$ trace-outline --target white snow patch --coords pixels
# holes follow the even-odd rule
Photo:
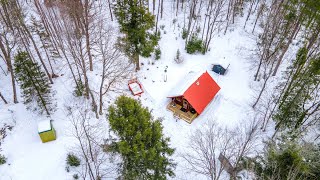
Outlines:
[[[39,122],[38,125],[38,131],[39,133],[51,130],[51,124],[50,120],[43,120]]]
[[[199,72],[190,71],[186,76],[181,79],[179,83],[177,83],[173,89],[169,92],[168,96],[172,97],[176,96],[180,96],[183,95],[186,90],[201,76],[204,72],[199,71]]]

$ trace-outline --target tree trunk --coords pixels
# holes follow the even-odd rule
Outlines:
[[[40,1],[34,1],[35,6],[40,17],[41,21],[43,24],[46,32],[49,36],[49,40],[53,46],[54,49],[57,53],[60,58],[61,56],[57,46],[56,39],[55,35],[51,32],[53,32],[52,28],[50,24],[50,18],[49,20],[46,14],[45,15],[42,5],[38,2]],[[48,10],[47,12],[49,12]]]
[[[111,18],[111,21],[113,21],[113,16],[111,8],[110,0],[108,0],[108,5]],[[149,3],[148,1],[148,5],[149,7]]]
[[[263,11],[263,6],[262,4],[258,10],[257,17],[256,18],[252,32],[253,34],[257,23],[257,22],[261,15]]]
[[[159,16],[160,10],[160,6],[158,6],[158,9],[156,21],[156,26],[155,24],[156,28],[156,35],[158,32],[158,26]],[[162,0],[159,0],[159,5],[161,1]]]
[[[296,31],[297,31],[300,24],[299,22],[296,22],[294,29],[290,36],[288,41],[283,50],[279,58],[274,71],[272,75],[273,76],[275,76],[281,63],[283,58],[289,47],[292,42],[293,38],[296,33]]]
[[[62,52],[66,60],[71,73],[77,88],[78,89],[80,89],[79,85],[77,81],[77,79],[73,70],[70,62],[66,54],[65,55],[65,51],[63,48]]]
[[[238,6],[239,5],[236,0],[233,0],[233,6],[232,10],[233,8],[232,13],[232,24],[234,24],[236,13],[236,8],[240,8],[236,6]]]
[[[248,14],[244,25],[244,29],[246,27],[247,21],[248,21],[252,11],[252,8],[255,2],[255,0],[251,0],[251,2]]]
[[[161,20],[163,16],[163,0],[161,0]]]
[[[320,30],[317,30],[317,32],[312,34],[311,39],[310,37],[309,42],[307,48],[309,51],[315,42],[318,36],[319,36]]]
[[[87,72],[84,59],[85,58],[81,57],[82,61],[82,65],[83,67],[81,68],[83,72],[84,80],[85,90],[87,99],[89,99],[89,90],[90,92],[89,88],[89,84],[88,81]]]
[[[11,63],[11,62],[10,60],[10,64],[11,72],[10,70],[11,80],[12,85],[13,97],[15,105],[17,102],[18,104],[17,95],[16,88],[15,77]]]
[[[187,30],[187,35],[186,39],[185,44],[187,44],[191,29],[192,22],[194,15],[197,3],[196,4],[196,0],[192,0],[192,5],[191,3],[189,18]]]
[[[176,9],[176,15],[177,17],[179,6],[179,0],[177,0]]]
[[[139,54],[137,53],[135,53],[134,57],[134,61],[136,64],[136,72],[140,70],[140,65],[139,58]]]
[[[86,47],[89,59],[89,67],[90,71],[93,71],[93,62],[91,52],[90,42],[88,29],[87,31],[86,29]]]
[[[50,74],[49,73],[47,68],[45,64],[38,48],[30,32],[24,23],[21,23],[21,24],[23,28],[27,34],[32,43],[38,57],[48,77],[51,84],[53,84],[53,82]]]
[[[57,19],[59,19],[57,16],[57,15],[53,9],[49,9],[48,12],[48,17],[49,19],[52,23],[52,27],[50,27],[52,31],[52,35],[53,33],[56,38],[55,40],[56,42],[57,50],[60,49],[63,55],[66,60],[71,73],[75,83],[78,89],[79,85],[77,79],[71,64],[68,57],[66,53],[66,49],[65,49],[63,40],[59,35],[60,32],[62,32],[62,28],[61,25]]]
[[[254,81],[256,81],[259,73],[260,72],[261,64],[262,66],[263,57],[261,57],[260,60],[256,73],[254,76]],[[263,56],[263,55],[262,54],[262,56]]]
[[[0,91],[0,96],[2,100],[3,100],[5,104],[9,104],[8,103],[1,93]]]
[[[98,108],[93,94],[91,90],[89,88],[90,97],[91,95],[92,104],[93,112],[95,112],[96,118],[99,119],[98,110]]]
[[[229,2],[227,12],[226,20],[227,22],[226,27],[224,33],[225,35],[229,26],[229,21],[231,10],[231,5],[233,1],[234,0],[229,0]]]
[[[267,82],[269,78],[270,77],[267,77],[264,82],[263,86],[255,102],[252,106],[252,108],[256,108],[255,107],[258,103],[262,95],[262,94],[264,91],[266,87]]]
[[[25,23],[21,13],[21,9],[18,5],[18,3],[17,3],[14,8],[13,10],[17,12],[14,12],[20,16],[15,18],[19,18],[19,20],[16,25],[15,27],[19,29],[17,30],[21,32],[19,33],[21,37],[22,39],[23,37],[21,36],[25,36],[29,38],[27,39],[30,39],[38,57],[48,77],[51,84],[53,84],[52,78],[51,77],[45,64],[38,48],[36,43],[35,42],[33,37]],[[26,48],[28,48],[27,45]]]
[[[10,73],[12,86],[13,96],[14,103],[18,103],[16,89],[15,78],[13,69],[10,55],[10,52],[7,52],[5,48],[3,43],[2,42],[0,38],[0,48],[4,56],[5,61],[7,65],[7,67]]]
[[[205,51],[207,51],[207,46],[209,39],[208,41],[209,36],[210,28],[214,28],[212,27],[210,27],[211,17],[210,15],[208,21],[206,36],[205,41]]]
[[[105,71],[106,67],[105,69],[106,64],[106,60],[104,58],[103,63],[102,76],[99,92],[99,114],[102,115],[103,99],[103,91],[102,93],[105,77]]]
[[[209,9],[210,7],[208,3],[207,8],[205,16],[205,19],[202,31],[202,35],[201,39],[203,42],[204,35],[206,24],[206,22],[209,15],[210,17],[209,13]],[[211,1],[211,0],[208,2],[210,3]]]
[[[85,0],[85,6],[84,11],[85,9],[84,25],[85,29],[86,43],[86,47],[89,59],[89,67],[90,71],[93,71],[93,61],[91,51],[90,41],[89,24],[89,4],[88,0]]]
[[[99,115],[102,115],[103,114],[102,110],[103,106],[103,100],[102,89],[100,86],[99,99]]]
[[[42,44],[44,50],[49,63],[50,69],[51,69],[52,77],[56,76],[53,69],[51,62],[51,58],[46,47],[44,42],[40,36],[39,34],[39,36],[40,40]]]

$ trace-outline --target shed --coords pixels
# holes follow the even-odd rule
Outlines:
[[[176,88],[177,90],[172,92],[168,98],[171,98],[171,102],[168,104],[167,108],[173,112],[175,116],[177,116],[185,120],[190,124],[198,115],[202,113],[207,106],[214,98],[220,89],[219,85],[213,79],[208,72],[200,73],[190,72],[182,82],[182,83],[178,84]]]
[[[56,134],[55,130],[52,125],[51,120],[43,120],[38,123],[38,133],[43,143],[51,141],[56,140]]]

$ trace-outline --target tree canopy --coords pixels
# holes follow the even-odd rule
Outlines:
[[[159,120],[154,120],[151,114],[147,108],[142,107],[141,103],[131,98],[125,96],[121,96],[116,100],[115,105],[109,107],[108,119],[110,123],[111,130],[119,137],[118,141],[114,142],[114,151],[120,154],[123,160],[121,164],[121,176],[125,179],[166,179],[166,176],[174,176],[174,172],[173,172],[175,165],[169,157],[174,153],[174,149],[169,147],[169,138],[165,138],[162,132],[163,128]]]

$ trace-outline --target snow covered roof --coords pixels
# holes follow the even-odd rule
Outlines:
[[[191,85],[193,83],[204,73],[202,72],[198,72],[190,71],[185,77],[181,79],[181,80],[175,87],[170,93],[169,97],[171,97],[182,96],[184,93]]]
[[[38,124],[38,131],[39,133],[51,130],[51,124],[50,120],[42,120],[44,121],[40,121]]]

